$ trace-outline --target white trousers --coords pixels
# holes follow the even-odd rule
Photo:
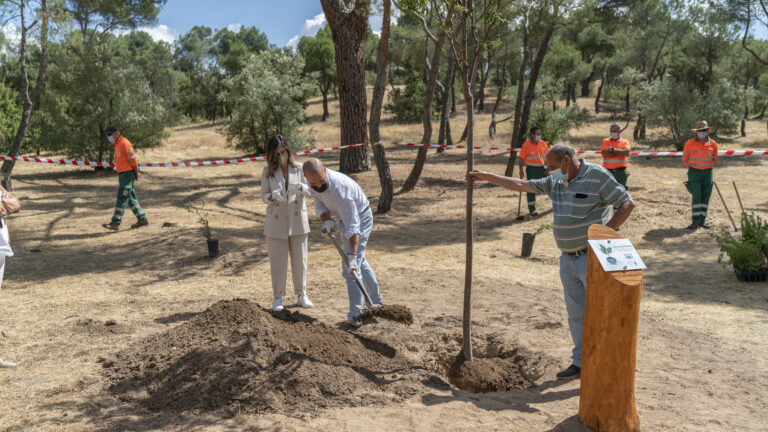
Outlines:
[[[286,294],[287,273],[289,256],[291,263],[291,270],[295,295],[300,296],[306,294],[306,276],[308,245],[308,235],[299,235],[291,236],[287,239],[282,239],[271,237],[266,237],[266,245],[270,263],[271,276],[274,298],[283,298]]]
[[[4,273],[4,269],[5,265],[6,257],[5,255],[0,255],[0,288],[2,285],[3,277]]]

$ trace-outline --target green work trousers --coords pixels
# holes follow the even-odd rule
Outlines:
[[[700,169],[689,168],[688,173],[688,189],[692,196],[692,222],[695,224],[704,224],[707,215],[708,206],[713,187],[713,169],[698,170]]]
[[[127,171],[118,174],[119,182],[119,187],[117,197],[117,201],[111,223],[114,224],[121,224],[125,210],[129,206],[138,220],[142,220],[148,218],[140,206],[135,192],[134,183],[136,177],[134,171]]]
[[[627,181],[629,174],[625,168],[618,168],[616,169],[609,169],[608,171],[612,174],[616,181],[620,184],[626,189],[627,187]]]
[[[526,166],[526,176],[528,180],[540,179],[546,177],[546,168],[542,167],[530,166]],[[536,194],[532,193],[527,193],[527,201],[529,212],[534,213],[536,210]]]

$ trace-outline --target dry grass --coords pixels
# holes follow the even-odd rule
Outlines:
[[[263,231],[264,206],[257,197],[261,163],[225,167],[149,169],[138,187],[139,199],[153,221],[149,228],[107,234],[99,226],[110,218],[116,178],[78,168],[19,163],[14,190],[22,199],[24,211],[9,221],[15,256],[8,261],[0,302],[0,356],[19,363],[15,370],[0,370],[0,430],[366,430],[465,429],[577,430],[578,384],[546,380],[538,389],[483,395],[437,390],[431,395],[392,407],[333,409],[312,420],[273,415],[225,418],[218,414],[148,412],[113,398],[105,391],[98,358],[181,322],[218,300],[244,296],[267,306],[272,301]],[[685,232],[690,212],[680,159],[633,159],[630,191],[640,206],[621,232],[636,243],[647,263],[638,348],[637,401],[644,430],[766,430],[768,376],[765,352],[768,284],[738,285],[732,272],[716,265],[717,249],[706,232]],[[380,336],[415,360],[429,365],[460,327],[464,263],[464,156],[459,150],[437,155],[431,151],[417,190],[396,196],[391,214],[377,216],[368,254],[388,302],[409,305],[416,317],[413,327],[383,321],[363,331]],[[516,222],[517,193],[482,185],[475,193],[476,238],[473,319],[479,340],[517,344],[558,357],[567,366],[570,344],[557,269],[557,250],[550,234],[538,236],[533,259],[520,259],[521,235],[552,219],[548,199],[539,198],[540,219]],[[324,322],[337,323],[345,316],[346,297],[335,250],[318,236],[319,225],[313,218],[309,262],[309,293],[317,307],[307,312]],[[211,159],[238,155],[209,124],[175,128],[166,146],[139,154],[143,161]],[[768,166],[762,158],[724,158],[715,174],[733,210],[737,204],[729,182],[737,181],[747,209],[768,214],[765,180]],[[224,256],[212,261],[205,257],[205,243],[196,231],[194,216],[182,210],[184,202],[203,198],[213,205],[212,230],[221,239]],[[320,148],[338,143],[338,105],[332,100],[330,121],[320,123],[321,103],[314,99],[309,106],[310,125]],[[603,113],[566,137],[579,148],[596,148],[612,119]],[[416,150],[387,147],[396,186],[401,185],[409,172]],[[381,134],[387,140],[419,140],[421,125],[397,125],[385,114]],[[764,124],[750,121],[747,139],[727,139],[724,148],[762,147],[766,137]],[[487,137],[488,114],[478,115],[478,145],[508,145],[510,124],[503,124],[495,141]],[[478,167],[502,173],[507,154],[486,151],[476,155]],[[105,333],[77,323],[86,318],[118,321],[119,331]],[[375,171],[355,176],[374,203],[379,189]],[[721,203],[713,196],[712,224],[719,229],[729,225]],[[459,136],[464,120],[460,115],[453,123],[454,136]],[[336,153],[321,156],[332,167],[338,166]],[[177,227],[161,228],[163,222],[175,222]]]

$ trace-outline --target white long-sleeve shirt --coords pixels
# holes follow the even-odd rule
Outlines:
[[[317,214],[320,215],[329,211],[333,217],[342,221],[345,227],[344,237],[348,239],[356,234],[360,234],[360,214],[369,207],[369,202],[365,194],[361,188],[354,180],[343,174],[333,170],[326,168],[326,172],[328,187],[324,192],[319,193],[313,189],[312,193]]]

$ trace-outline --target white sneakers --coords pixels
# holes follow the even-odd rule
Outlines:
[[[314,306],[312,302],[309,299],[307,295],[301,295],[303,296],[299,296],[297,302],[300,307],[305,308],[311,308]]]
[[[297,302],[298,305],[303,308],[312,308],[314,305],[309,299],[307,295],[302,295],[298,297]],[[273,303],[272,307],[272,311],[278,312],[284,309],[283,305],[282,298],[276,298]]]
[[[272,308],[273,311],[278,312],[283,310],[284,309],[282,303],[282,298],[276,298],[273,303]]]
[[[0,368],[11,368],[16,367],[16,364],[11,362],[6,361],[1,358],[0,359]]]

